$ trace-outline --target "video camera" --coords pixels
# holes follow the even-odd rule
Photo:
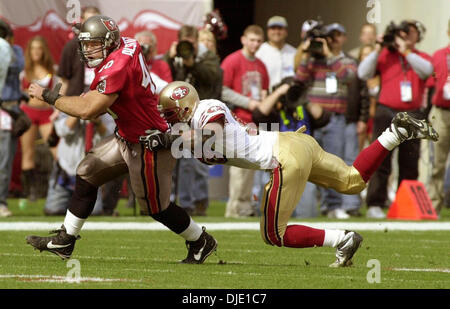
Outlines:
[[[181,41],[177,44],[176,51],[176,56],[185,59],[189,59],[192,57],[196,58],[195,57],[195,50],[194,46],[191,42],[184,40],[185,41]]]
[[[400,36],[400,32],[405,32],[408,36],[409,32],[409,23],[405,21],[401,23],[398,25],[391,21],[389,25],[387,26],[383,36],[381,45],[384,47],[388,48],[389,51],[394,52],[397,50],[397,46],[395,42],[395,38],[396,36]]]
[[[325,57],[323,50],[323,43],[319,41],[315,40],[318,38],[322,38],[326,40],[329,36],[323,22],[319,21],[318,24],[306,32],[306,34],[305,39],[309,39],[310,40],[310,44],[307,50],[308,53],[313,57],[317,59],[320,59]]]

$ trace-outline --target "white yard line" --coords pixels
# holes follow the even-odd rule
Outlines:
[[[326,229],[339,229],[356,230],[379,231],[450,231],[450,222],[350,222],[343,221],[339,222],[292,222],[292,224],[301,224],[315,228]],[[86,222],[82,230],[102,230],[106,231],[117,230],[137,230],[160,231],[167,231],[166,227],[159,223],[155,222],[141,223],[143,222]],[[34,231],[41,230],[46,231],[53,230],[60,227],[61,223],[53,222],[0,222],[0,231]],[[204,222],[206,223],[197,222],[199,225],[204,226],[210,231],[221,230],[259,230],[259,222]]]
[[[0,279],[16,279],[26,281],[52,282],[61,283],[70,283],[93,282],[140,282],[139,280],[119,279],[102,278],[92,277],[82,277],[75,279],[62,276],[36,275],[24,275],[16,274],[18,275],[10,274],[0,275]]]
[[[437,272],[450,273],[450,269],[427,269],[409,268],[394,268],[391,270],[400,271],[417,272]]]

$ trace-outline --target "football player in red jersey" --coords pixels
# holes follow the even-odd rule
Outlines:
[[[142,54],[140,45],[134,39],[120,36],[118,26],[111,18],[99,15],[91,17],[84,22],[79,32],[80,52],[85,63],[90,67],[95,68],[95,77],[88,92],[80,97],[61,96],[59,92],[60,84],[53,89],[43,88],[36,84],[30,85],[30,95],[42,100],[70,115],[84,119],[94,119],[107,111],[114,118],[117,126],[115,135],[103,141],[90,151],[77,168],[76,184],[74,193],[62,227],[54,231],[57,235],[48,237],[28,236],[26,241],[40,251],[48,251],[58,255],[64,259],[70,258],[80,231],[85,221],[92,211],[96,200],[98,187],[110,180],[129,172],[133,189],[141,207],[141,213],[149,215],[185,239],[188,249],[188,256],[181,262],[200,264],[217,248],[217,241],[193,221],[183,209],[170,201],[171,179],[175,161],[168,149],[152,153],[140,140],[148,130],[157,130],[164,132],[169,128],[157,109],[157,99],[155,95],[155,86],[152,81]]]

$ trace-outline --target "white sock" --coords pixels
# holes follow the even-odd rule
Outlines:
[[[344,239],[345,235],[345,231],[341,230],[332,230],[326,229],[325,231],[325,235],[323,245],[325,247],[331,247],[336,248],[339,243]]]
[[[190,218],[190,223],[188,227],[181,233],[179,235],[188,241],[193,241],[198,240],[203,231],[201,227],[192,220],[192,218]]]
[[[77,217],[74,215],[68,210],[67,209],[66,215],[64,221],[64,226],[66,229],[67,234],[75,236],[78,236],[79,232],[80,232],[83,225],[86,220],[87,219],[82,219]]]
[[[388,127],[378,138],[378,140],[383,147],[390,151],[391,151],[401,143],[400,139],[395,131],[391,131]],[[403,134],[407,135],[407,133],[405,129],[401,127],[398,127],[398,130]]]

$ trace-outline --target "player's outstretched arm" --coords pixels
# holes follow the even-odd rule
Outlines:
[[[118,96],[117,94],[102,94],[96,90],[91,91],[81,96],[62,96],[59,94],[60,84],[57,84],[54,89],[44,88],[34,83],[29,87],[29,95],[43,101],[55,106],[59,110],[69,115],[87,120],[91,120],[106,112],[109,107],[114,103]]]

